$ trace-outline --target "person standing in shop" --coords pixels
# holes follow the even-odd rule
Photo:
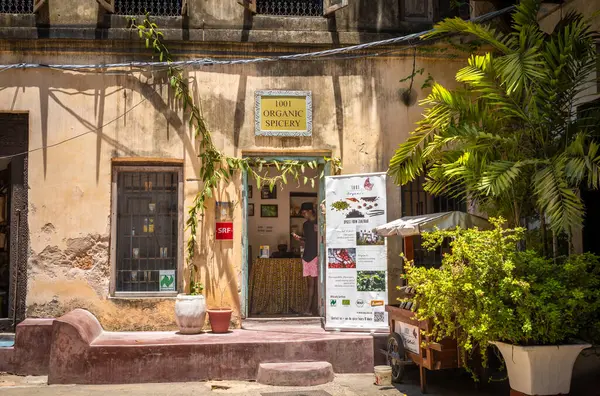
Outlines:
[[[306,309],[303,315],[312,316],[313,309],[318,307],[317,285],[318,275],[318,232],[315,209],[311,202],[306,202],[301,205],[301,215],[306,220],[303,224],[303,237],[292,232],[292,236],[303,244],[304,250],[302,257],[303,271],[303,276],[307,278],[308,282],[308,300]]]

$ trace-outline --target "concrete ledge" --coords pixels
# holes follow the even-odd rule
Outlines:
[[[49,384],[104,384],[201,381],[214,379],[225,380],[256,380],[259,365],[264,362],[279,363],[305,361],[318,361],[329,362],[336,373],[370,373],[373,369],[373,339],[370,335],[354,334],[350,335],[326,333],[235,330],[226,334],[214,334],[182,335],[172,332],[105,332],[91,313],[78,309],[53,321],[53,336],[48,377]]]
[[[52,341],[52,326],[55,319],[41,319],[29,318],[17,325],[15,335],[15,350],[14,359],[11,372],[20,375],[47,375]]]
[[[12,372],[14,365],[14,351],[15,353],[14,347],[2,347],[0,350],[0,372]]]
[[[333,369],[331,364],[327,362],[290,362],[288,363],[261,363],[259,367],[256,381],[261,384],[279,386],[312,386],[324,384],[333,381],[334,377]]]

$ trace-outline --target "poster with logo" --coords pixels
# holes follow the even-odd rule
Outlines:
[[[160,291],[175,291],[176,289],[175,274],[175,270],[159,270],[159,279]]]
[[[387,303],[387,254],[385,238],[378,236],[372,229],[387,222],[386,205],[386,173],[334,176],[326,177],[326,264],[326,329],[354,330],[361,329],[367,331],[388,328],[387,313],[384,308]]]
[[[401,322],[400,320],[395,323],[395,333],[399,334],[403,342],[405,350],[416,354],[420,354],[419,348],[420,344],[419,340],[420,338],[420,329],[416,326]]]
[[[216,202],[215,208],[216,230],[216,240],[233,240],[233,206],[231,202]]]

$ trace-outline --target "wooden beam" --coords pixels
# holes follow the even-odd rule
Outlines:
[[[111,159],[112,164],[116,166],[127,166],[140,165],[144,166],[148,165],[171,166],[183,166],[185,160],[174,158],[145,157],[116,157]]]
[[[242,150],[242,157],[332,157],[332,150],[323,150],[319,149],[315,150],[307,150],[289,149],[277,150],[251,149]]]

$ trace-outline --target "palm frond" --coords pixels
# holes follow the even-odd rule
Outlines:
[[[516,11],[512,14],[513,26],[516,32],[521,32],[525,28],[533,25],[538,26],[538,22],[537,18],[540,6],[540,0],[521,0],[514,10]]]
[[[565,170],[566,160],[562,155],[551,162],[548,166],[544,167],[537,171],[534,177],[534,189],[538,204],[541,209],[548,216],[551,228],[556,232],[564,231],[568,233],[573,229],[580,226],[583,220],[583,204],[581,200],[570,185]]]
[[[467,21],[466,21],[457,17],[443,20],[434,26],[434,31],[421,37],[424,39],[432,38],[438,35],[452,33],[467,34],[471,35],[492,46],[502,53],[510,53],[511,49],[504,43],[505,35],[488,26]]]
[[[521,174],[521,168],[526,165],[526,161],[519,161],[515,162],[511,161],[494,161],[486,166],[479,183],[479,188],[485,195],[499,196],[506,192],[505,191],[513,186]]]

